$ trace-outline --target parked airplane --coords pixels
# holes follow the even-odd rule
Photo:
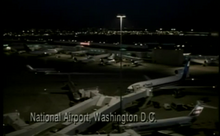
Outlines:
[[[111,54],[110,56],[101,58],[100,60],[100,64],[105,65],[110,64],[114,62],[116,62],[115,59],[115,54]]]
[[[89,52],[86,50],[82,50],[80,51],[76,51],[70,52],[71,56],[71,57],[84,55]]]
[[[171,76],[162,78],[149,80],[149,77],[147,81],[143,81],[132,84],[127,88],[129,91],[130,92],[134,91],[134,89],[144,88],[149,87],[149,88],[154,87],[163,86],[167,84],[175,83],[179,81],[184,80],[188,75],[189,68],[190,64],[190,59],[189,59],[186,64],[184,68],[184,69],[175,70],[175,74],[176,74],[175,76]]]
[[[218,65],[219,63],[219,56],[209,56],[195,55],[190,55],[186,57],[190,57],[191,58],[191,62],[192,62],[196,63],[201,64],[204,66],[205,66],[209,65],[214,64]]]
[[[142,64],[140,63],[144,61],[140,58],[138,57],[135,57],[127,55],[122,55],[122,62],[125,63],[130,63],[135,66],[138,66]],[[119,55],[119,57],[120,57],[120,56]],[[120,59],[119,58],[119,60],[120,60]]]
[[[53,68],[34,68],[29,65],[26,65],[26,67],[30,70],[28,71],[35,72],[35,74],[42,73],[46,74],[53,73],[58,73],[61,71],[58,71]]]
[[[5,47],[6,50],[9,50],[14,51],[20,54],[22,53],[31,51],[31,50],[26,44],[18,43],[13,43],[11,44],[10,44],[6,46]]]
[[[193,122],[195,122],[197,118],[201,113],[203,111],[204,107],[215,109],[218,109],[215,107],[206,105],[198,101],[197,100],[197,104],[194,108],[189,114],[188,116],[179,117],[164,119],[157,120],[152,118],[154,118],[152,115],[151,120],[155,120],[154,121],[153,123],[148,121],[149,122],[147,122],[129,123],[124,125],[120,125],[121,128],[126,129],[132,129],[138,132],[139,131],[148,131],[146,130],[152,131],[156,131],[165,129],[169,128],[180,127],[190,126]]]
[[[63,76],[61,75],[66,76],[64,75],[68,76],[69,80],[71,80],[71,75],[114,75],[113,73],[86,73],[74,72],[70,72],[62,71],[62,72],[53,68],[34,68],[29,65],[26,65],[26,67],[27,67],[29,71],[34,72],[36,73],[34,74],[43,73],[46,75],[59,75]],[[114,74],[116,75],[118,74]]]
[[[108,53],[106,54],[102,54],[93,56],[89,56],[88,59],[82,60],[82,62],[86,62],[95,61],[101,60],[99,59],[104,58],[110,56],[110,54]]]
[[[77,61],[86,62],[95,61],[105,57],[107,57],[111,54],[103,54],[99,55],[91,56],[77,57],[75,55],[72,59],[75,61],[73,62],[79,62]]]
[[[59,52],[55,49],[43,49],[45,50],[40,50],[28,52],[31,54],[41,56],[53,55],[58,53]]]

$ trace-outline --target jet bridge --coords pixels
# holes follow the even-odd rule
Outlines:
[[[36,135],[40,133],[41,134],[49,129],[55,128],[59,130],[61,130],[56,133],[52,133],[52,135],[73,135],[77,133],[80,133],[84,131],[88,128],[96,123],[95,116],[96,113],[104,114],[108,114],[115,111],[120,108],[120,97],[118,96],[113,97],[111,96],[106,96],[96,93],[96,96],[93,97],[76,105],[65,110],[60,112],[62,114],[66,113],[79,114],[84,114],[88,113],[90,122],[75,122],[75,123],[67,121],[62,123],[62,128],[57,128],[55,127],[61,124],[59,123],[45,123],[47,122],[36,123],[32,125],[28,126],[23,129],[10,133],[5,136],[33,135]],[[123,108],[128,104],[138,99],[148,97],[149,95],[149,91],[152,89],[146,88],[140,88],[142,89],[135,90],[135,92],[129,94],[122,97],[123,105],[122,109]]]
[[[109,114],[107,113],[113,112],[120,108],[120,98],[119,96],[113,97],[101,95],[99,99],[96,104],[96,106],[100,106],[101,108],[97,110],[90,114],[89,115],[89,119],[92,121],[89,123],[82,123],[80,122],[76,124],[72,124],[58,132],[57,133],[70,135],[72,134],[76,134],[76,132],[80,132],[79,133],[84,131],[91,126],[96,123],[95,116],[96,113],[105,114]],[[138,99],[149,96],[148,91],[152,89],[144,88],[141,89],[137,90],[133,93],[126,95],[122,97],[123,103],[123,110],[126,106],[126,105]]]
[[[83,135],[79,134],[75,135],[59,134],[57,133],[52,136],[142,136],[136,132],[135,131],[131,129],[127,129],[127,131],[126,129],[124,133],[112,134],[113,133],[102,134],[93,134]]]

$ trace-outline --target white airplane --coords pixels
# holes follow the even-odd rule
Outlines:
[[[30,70],[28,71],[35,72],[35,74],[42,73],[46,74],[53,73],[58,73],[61,71],[58,71],[53,68],[34,68],[29,65],[26,65],[26,67]]]
[[[40,50],[28,52],[31,54],[41,56],[53,55],[58,53],[59,52],[55,49],[47,49],[43,50]]]
[[[183,53],[183,56],[187,56],[191,55],[191,53]]]
[[[191,58],[191,62],[198,63],[199,64],[203,64],[201,65],[205,66],[209,65],[214,64],[218,65],[219,63],[219,56],[204,56],[200,55],[194,56],[196,55],[189,55],[191,56],[187,56]]]
[[[155,117],[151,116],[149,120],[153,120],[155,121],[153,122],[145,122],[129,123],[124,125],[120,125],[121,128],[124,129],[132,129],[136,131],[136,132],[141,131],[155,131],[162,130],[170,128],[179,127],[184,127],[192,125],[192,123],[196,121],[197,117],[200,115],[204,108],[205,107],[214,109],[218,109],[215,107],[206,105],[201,103],[202,102],[197,101],[197,105],[194,108],[189,114],[188,116],[177,117],[173,118],[155,120],[153,118]]]
[[[143,81],[132,84],[129,86],[127,88],[129,92],[133,92],[135,90],[133,89],[145,88],[160,87],[168,84],[175,83],[179,81],[183,80],[187,77],[189,76],[189,72],[188,74],[190,63],[190,59],[189,59],[186,64],[184,68],[184,69],[175,70],[175,74],[177,75],[161,78],[157,79],[153,79],[151,80],[150,78],[146,77],[147,79],[147,81]],[[168,88],[167,86],[166,88]]]
[[[87,62],[96,61],[102,58],[107,57],[111,54],[102,54],[100,55],[90,56],[78,57],[74,56],[72,59],[74,60],[74,62],[82,61],[80,62]]]
[[[4,46],[4,50],[9,50],[14,51],[20,54],[23,53],[31,51],[31,50],[26,44],[22,44],[16,43],[14,44],[8,44],[10,45],[6,44],[2,46]]]
[[[138,66],[142,64],[140,63],[144,61],[140,58],[138,57],[135,57],[127,55],[122,55],[122,62],[131,62],[133,65]]]
[[[70,53],[72,57],[75,56],[85,55],[85,54],[89,52],[86,50],[82,50],[80,51],[76,51],[70,52]]]
[[[115,54],[111,54],[110,56],[101,58],[100,60],[100,64],[104,65],[109,64],[116,62],[115,59]]]

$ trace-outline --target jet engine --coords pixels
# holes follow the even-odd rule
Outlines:
[[[207,66],[209,61],[206,59],[203,64],[203,66]]]
[[[179,69],[174,71],[176,75],[179,74],[181,74],[183,71],[183,69]]]

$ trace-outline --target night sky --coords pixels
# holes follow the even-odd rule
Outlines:
[[[118,28],[119,24],[119,19],[116,18],[116,15],[120,13],[127,16],[123,23],[125,28],[132,29],[144,28],[151,29],[159,28],[161,27],[169,29],[172,27],[179,29],[189,29],[193,28],[204,29],[215,29],[219,26],[217,21],[219,17],[218,10],[218,1],[210,0],[13,0],[6,0],[8,1],[3,3],[3,22],[5,28],[74,28],[82,28],[93,27],[97,28],[101,27],[110,28]]]

